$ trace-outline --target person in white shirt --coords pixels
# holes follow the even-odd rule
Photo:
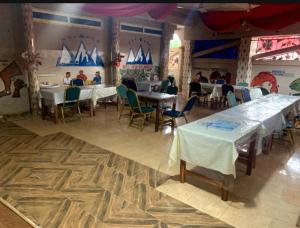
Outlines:
[[[71,84],[71,80],[72,80],[70,72],[66,72],[66,76],[64,77],[63,82],[65,85],[70,85]]]

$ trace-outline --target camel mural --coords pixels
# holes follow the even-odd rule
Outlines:
[[[28,53],[24,52],[21,56],[18,56],[0,72],[0,78],[3,82],[4,86],[4,90],[0,91],[0,98],[6,96],[11,95],[11,85],[13,80],[14,82],[14,91],[12,95],[15,98],[20,97],[20,90],[26,86],[25,82],[21,79],[12,80],[17,76],[24,75],[24,71],[29,69],[31,67],[36,67],[37,65],[41,65],[40,57],[38,53],[29,57]]]

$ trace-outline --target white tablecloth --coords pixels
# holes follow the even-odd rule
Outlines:
[[[200,83],[202,89],[207,89],[212,90],[212,93],[210,95],[210,99],[214,98],[218,98],[222,96],[222,85],[220,84],[202,83]],[[240,99],[242,99],[242,89],[247,87],[240,86],[234,85],[232,85],[234,89],[235,96]]]
[[[300,110],[300,97],[278,94],[269,94],[269,95],[247,102],[188,124],[178,127],[176,136],[174,138],[169,155],[169,165],[173,165],[177,160],[181,159],[187,162],[210,169],[219,171],[224,174],[231,174],[235,175],[235,168],[234,163],[238,155],[236,151],[235,145],[243,139],[247,139],[249,134],[254,131],[257,132],[257,154],[261,153],[262,149],[262,137],[272,134],[273,131],[279,131],[285,128],[286,121],[285,116],[287,110]],[[211,119],[232,120],[241,123],[240,127],[232,131],[226,131],[218,129],[206,127],[205,125],[202,126],[198,123],[206,122]]]
[[[207,117],[184,125],[177,128],[177,132],[174,138],[169,155],[169,165],[173,165],[180,159],[192,164],[210,169],[215,170],[227,175],[236,175],[235,166],[235,162],[238,156],[238,154],[236,146],[241,143],[245,142],[254,133],[259,129],[259,123],[254,121],[231,118],[231,117],[216,115],[218,114],[214,114]],[[211,121],[230,121],[230,124],[238,124],[234,130],[225,130],[221,128],[209,127]]]
[[[80,95],[80,100],[88,100],[92,99],[94,105],[96,105],[97,100],[101,98],[109,97],[117,94],[116,89],[116,87],[107,87],[104,85],[94,85],[90,86],[83,86],[79,88],[81,88]],[[64,94],[65,86],[60,86],[62,87],[52,88],[42,88],[40,91],[40,96],[45,100],[46,104],[51,104],[56,105],[60,104],[64,102]]]

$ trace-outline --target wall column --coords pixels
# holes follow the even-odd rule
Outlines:
[[[239,47],[238,58],[237,75],[236,79],[236,83],[242,82],[246,82],[250,84],[252,77],[252,62],[251,57],[254,55],[256,46],[256,42],[252,42],[252,38],[250,37],[244,37],[246,38],[241,38],[241,42]]]
[[[183,43],[184,50],[183,55],[183,64],[182,69],[183,67],[182,74],[182,93],[184,97],[188,97],[189,91],[189,84],[191,80],[192,66],[192,60],[191,53],[192,55],[193,46],[194,42],[190,40],[184,40]]]
[[[120,31],[120,23],[118,19],[112,18],[112,56],[112,60],[115,59],[120,51],[119,47]],[[121,75],[118,67],[114,66],[112,66],[112,84],[115,85],[119,85],[121,82]]]
[[[167,79],[168,75],[168,70],[169,54],[169,50],[170,40],[172,39],[176,26],[166,23],[164,23],[163,26],[163,32],[161,40],[160,59],[160,79],[162,80]]]
[[[34,60],[35,52],[35,48],[34,31],[33,26],[32,9],[32,5],[29,3],[25,3],[27,4],[22,4],[22,10],[24,26],[25,45],[29,60],[25,60],[30,62],[31,63],[27,69],[29,87],[30,109],[32,115],[36,117],[38,115],[39,105],[38,94],[40,89],[37,71]]]

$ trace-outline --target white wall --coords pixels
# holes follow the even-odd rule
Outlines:
[[[300,62],[298,61],[265,61],[259,60],[261,61],[256,61],[253,63],[252,74],[252,78],[256,76],[258,73],[263,72],[270,72],[276,77],[278,85],[279,85],[278,92],[281,93],[285,94],[296,93],[296,91],[292,91],[289,87],[290,83],[298,78],[300,78]],[[267,84],[269,83],[264,83],[264,87],[268,88],[269,90],[270,86]],[[284,75],[279,75],[282,73]]]

